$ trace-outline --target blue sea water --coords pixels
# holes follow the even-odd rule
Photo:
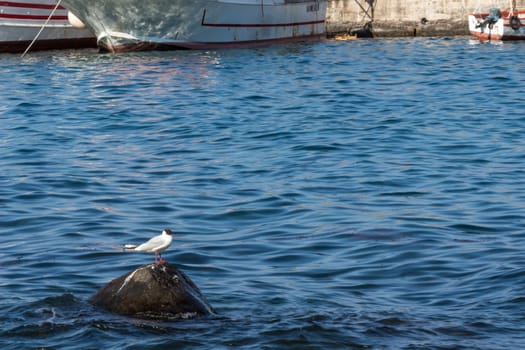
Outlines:
[[[520,349],[525,343],[525,98],[522,90],[525,43],[484,44],[462,37],[444,38],[332,41],[242,50],[154,52],[111,55],[89,50],[33,53],[23,59],[16,55],[0,55],[0,292],[0,348],[5,349]],[[122,243],[140,243],[165,228],[176,231],[174,244],[163,256],[190,276],[217,311],[215,316],[172,322],[144,320],[110,314],[91,305],[87,299],[110,280],[152,261],[153,255],[122,253]]]

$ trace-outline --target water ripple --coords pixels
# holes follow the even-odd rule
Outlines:
[[[466,38],[426,39],[372,40],[289,45],[252,50],[166,52],[102,55],[89,51],[35,53],[22,61],[12,55],[2,55],[5,88],[0,90],[0,223],[0,282],[5,319],[0,329],[1,348],[124,348],[169,348],[368,349],[500,349],[519,348],[524,342],[523,248],[525,240],[523,205],[525,198],[523,120],[518,108],[524,100],[518,89],[520,72],[514,58],[525,49],[521,43],[481,45]],[[189,321],[167,322],[137,320],[105,313],[85,301],[105,282],[153,260],[153,256],[121,252],[123,243],[140,243],[167,226],[176,231],[173,247],[163,255],[188,273],[218,311],[217,316]]]

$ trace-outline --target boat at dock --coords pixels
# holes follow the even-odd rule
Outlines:
[[[145,50],[230,48],[264,45],[277,42],[318,39],[325,36],[326,0],[153,0],[149,1],[135,0],[63,0],[64,5],[96,32],[98,47],[109,52],[140,51]]]
[[[15,1],[4,1],[0,2],[0,52],[6,52],[13,53],[24,52],[36,37],[37,38],[30,50],[42,50],[76,48],[96,47],[96,40],[94,35],[89,29],[81,29],[73,27],[68,19],[68,12],[63,6],[58,6],[54,12],[57,2],[53,0],[17,0]]]
[[[499,40],[525,40],[525,9],[516,9],[515,1],[513,1],[508,9],[492,8],[487,12],[476,12],[468,15],[469,30],[472,35],[479,39],[484,41]]]

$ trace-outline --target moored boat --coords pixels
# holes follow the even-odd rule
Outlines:
[[[8,52],[12,53],[23,52],[37,36],[44,24],[45,26],[31,48],[31,50],[78,48],[95,47],[96,41],[93,33],[87,29],[74,28],[70,23],[67,10],[63,6],[58,6],[53,14],[57,2],[54,0],[17,0],[15,1],[4,1],[0,2],[0,52]]]
[[[147,1],[135,0],[62,0],[66,7],[93,29],[97,37],[99,47],[111,52],[133,51],[157,49],[198,49],[253,46],[283,41],[318,39],[325,35],[326,0],[153,0]]]
[[[525,40],[525,9],[518,10],[515,5],[515,1],[512,1],[509,9],[502,10],[498,8],[492,8],[487,12],[477,12],[468,15],[469,29],[470,33],[477,38],[484,41],[497,40]]]

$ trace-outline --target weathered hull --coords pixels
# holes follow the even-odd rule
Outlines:
[[[493,23],[484,23],[489,15],[489,13],[481,13],[471,14],[468,16],[469,28],[470,33],[477,38],[484,41],[497,40],[525,40],[525,10],[514,11],[514,15],[507,10],[504,11],[501,11],[501,17]]]
[[[149,1],[135,0],[63,0],[66,6],[94,30],[100,47],[111,52],[132,51],[154,49],[198,49],[253,46],[276,42],[317,38],[325,35],[326,0],[153,0]]]
[[[0,52],[8,52],[13,53],[22,52],[26,49],[36,36],[49,17],[56,4],[55,0],[19,0],[14,2],[0,2]],[[58,49],[75,48],[96,47],[96,42],[94,34],[90,31],[86,29],[79,29],[75,28],[69,23],[66,9],[59,7],[52,16],[32,47],[32,50]]]

